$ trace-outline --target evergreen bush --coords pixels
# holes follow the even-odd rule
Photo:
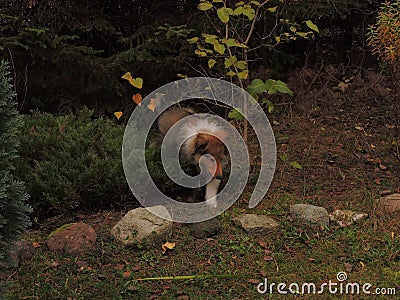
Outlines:
[[[54,215],[82,210],[87,211],[96,211],[100,209],[107,209],[126,204],[132,203],[132,197],[124,176],[121,157],[121,149],[124,127],[118,125],[110,119],[93,118],[93,112],[85,107],[75,115],[71,114],[59,116],[47,113],[34,112],[30,115],[24,115],[24,121],[25,125],[21,137],[21,156],[17,165],[18,177],[25,182],[30,195],[30,203],[34,209],[36,217],[40,219]]]
[[[9,253],[13,243],[26,228],[31,224],[28,215],[32,210],[26,203],[28,197],[23,182],[15,180],[14,176],[15,170],[14,164],[17,157],[18,157],[17,148],[19,144],[18,137],[18,132],[22,124],[22,121],[16,108],[15,94],[12,88],[11,79],[9,76],[9,67],[6,62],[2,61],[0,63],[0,265],[10,262]]]

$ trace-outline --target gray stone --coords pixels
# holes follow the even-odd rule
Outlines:
[[[355,223],[360,220],[364,219],[369,216],[368,215],[367,213],[356,212],[349,210],[336,210],[330,214],[329,215],[330,221],[331,221],[342,227],[346,227],[351,225]]]
[[[377,210],[386,214],[390,214],[392,213],[399,212],[400,210],[400,194],[392,194],[380,198],[376,200],[375,199],[377,206]]]
[[[192,230],[192,233],[194,237],[199,238],[207,238],[216,235],[221,232],[221,224],[219,220],[215,218],[212,219],[197,223],[189,224],[189,226]]]
[[[265,215],[247,214],[243,214],[233,219],[234,224],[239,227],[243,229],[247,232],[251,234],[264,234],[269,232],[272,230],[278,228],[279,224],[276,220],[270,217]]]
[[[73,255],[77,255],[82,253],[94,247],[97,237],[95,230],[91,226],[81,222],[77,223],[73,223],[64,225],[52,232],[49,236],[47,241],[47,245],[49,248],[51,250],[58,253],[63,253]]]
[[[144,208],[137,208],[130,211],[112,228],[111,233],[114,238],[125,245],[150,245],[164,242],[170,235],[172,230],[173,222],[160,218]],[[152,209],[159,210],[164,215],[168,213],[165,207],[161,206],[157,206]]]
[[[294,221],[298,221],[309,222],[313,224],[325,225],[329,225],[329,216],[327,211],[325,208],[307,204],[295,204],[290,207],[290,213]]]
[[[12,245],[10,253],[9,252],[10,258],[10,264],[6,264],[6,266],[18,266],[19,264],[32,258],[34,254],[35,250],[35,249],[32,244],[32,243],[26,240],[22,239],[17,241]]]

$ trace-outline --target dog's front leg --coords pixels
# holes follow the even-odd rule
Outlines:
[[[218,189],[221,182],[221,180],[213,178],[206,186],[206,190],[205,199],[206,201],[209,200],[207,204],[209,207],[216,208],[217,206],[217,199]]]

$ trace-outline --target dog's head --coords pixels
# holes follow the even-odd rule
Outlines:
[[[195,155],[194,155],[196,163],[200,165],[200,163],[208,170],[212,177],[218,179],[222,180],[223,171],[223,167],[225,156],[225,146],[223,142],[224,138],[226,137],[226,133],[224,131],[220,131],[213,134],[203,133],[198,133],[194,141],[195,151]],[[207,156],[200,162],[200,158],[206,154],[210,154]]]

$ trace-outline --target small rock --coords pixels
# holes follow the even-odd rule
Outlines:
[[[329,215],[330,220],[334,222],[338,225],[342,227],[346,227],[351,225],[356,222],[369,216],[367,215],[369,214],[365,213],[356,212],[349,210],[336,210]]]
[[[58,253],[64,253],[72,255],[76,255],[80,254],[89,249],[93,247],[96,241],[97,237],[95,230],[90,226],[82,222],[65,225],[54,231],[50,235],[47,241],[47,245],[49,248],[51,250]]]
[[[400,194],[392,194],[380,198],[376,200],[375,200],[377,204],[377,209],[382,212],[388,214],[394,213],[400,211]]]
[[[161,243],[166,240],[168,236],[170,236],[172,230],[173,222],[160,218],[149,211],[145,208],[137,208],[130,211],[112,228],[111,233],[113,237],[124,245],[145,244],[150,244]],[[154,208],[163,212],[162,215],[168,213],[165,207],[161,206],[154,207]]]
[[[187,225],[192,229],[193,235],[194,237],[199,238],[208,238],[213,236],[221,232],[221,224],[219,220],[215,218],[201,222]]]
[[[232,219],[235,225],[240,227],[250,234],[264,234],[269,232],[273,229],[276,229],[280,224],[274,219],[270,217],[265,215],[248,214],[244,214]]]
[[[294,221],[303,221],[313,223],[311,224],[329,225],[329,216],[327,211],[325,208],[307,204],[295,204],[290,207],[290,213]]]
[[[20,263],[30,259],[33,257],[35,249],[32,244],[31,242],[21,239],[23,240],[16,241],[13,246],[12,249],[9,254],[10,254],[11,265],[18,266]]]

